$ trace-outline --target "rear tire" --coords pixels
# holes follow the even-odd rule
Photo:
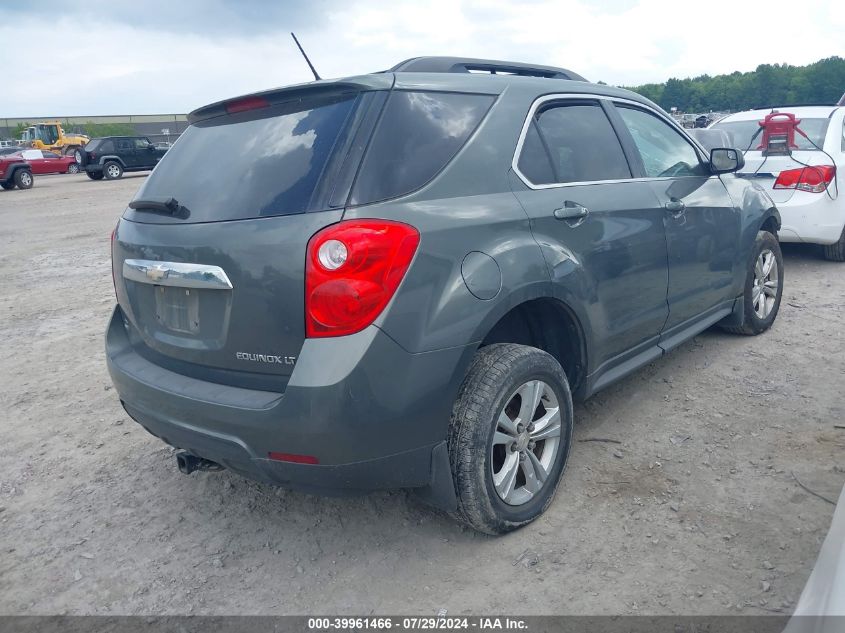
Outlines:
[[[67,171],[68,174],[76,174],[80,171],[78,163],[73,163],[69,164]]]
[[[739,326],[721,326],[723,330],[736,334],[749,335],[757,335],[769,329],[775,321],[778,313],[783,291],[783,260],[779,242],[773,234],[766,231],[759,231],[756,238],[749,262],[743,296],[743,323]]]
[[[86,171],[86,174],[90,179],[95,180],[99,180],[103,179],[103,172],[98,172]]]
[[[31,189],[34,183],[34,179],[32,173],[29,169],[18,169],[14,174],[14,184],[20,189]]]
[[[477,530],[494,535],[506,533],[534,520],[544,512],[553,499],[566,464],[571,444],[573,421],[572,398],[565,374],[557,360],[542,350],[518,344],[493,344],[478,351],[462,384],[455,402],[448,432],[447,443],[458,505],[456,518]]]
[[[114,161],[107,161],[103,167],[103,173],[106,179],[111,180],[118,179],[122,177],[124,171],[122,166],[118,162]]]
[[[8,181],[6,182],[0,183],[0,187],[1,187],[5,190],[10,190],[14,189],[15,185],[16,184],[12,181]]]
[[[824,256],[826,260],[841,262],[845,262],[845,228],[843,228],[842,234],[837,242],[833,244],[824,246]]]

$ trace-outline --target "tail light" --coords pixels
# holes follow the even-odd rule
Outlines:
[[[266,107],[270,104],[268,100],[262,97],[255,96],[253,97],[247,97],[230,101],[225,104],[226,113],[232,114]]]
[[[403,278],[413,258],[419,243],[419,232],[413,227],[404,223],[382,220],[349,220],[327,227],[314,235],[308,243],[306,267],[306,333],[308,337],[329,337],[347,335],[360,331],[372,323],[391,299]]]
[[[786,170],[779,173],[773,188],[776,189],[796,189],[804,191],[817,193],[824,192],[832,181],[835,176],[836,170],[835,166],[829,165],[824,165],[820,166],[808,166],[796,169]]]

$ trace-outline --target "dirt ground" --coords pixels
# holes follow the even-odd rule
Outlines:
[[[409,613],[618,614],[755,614],[791,611],[810,572],[831,519],[833,506],[803,490],[795,480],[834,500],[845,479],[845,431],[833,428],[845,414],[845,265],[823,261],[814,247],[786,247],[786,285],[781,313],[773,331],[753,339],[710,331],[576,408],[576,444],[559,494],[544,518],[503,539],[478,535],[431,511],[401,490],[354,498],[320,498],[257,484],[228,473],[179,474],[171,450],[130,420],[120,406],[105,369],[102,334],[114,302],[108,251],[110,230],[144,176],[95,183],[82,176],[37,177],[35,189],[0,194],[0,614],[204,614]]]

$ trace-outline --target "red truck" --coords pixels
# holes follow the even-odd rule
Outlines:
[[[23,159],[20,155],[13,154],[11,155],[0,156],[0,187],[6,190],[11,190],[16,186],[20,189],[31,189],[34,183],[34,178],[30,164]]]

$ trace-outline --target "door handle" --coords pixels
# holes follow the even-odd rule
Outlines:
[[[673,199],[668,202],[664,204],[667,211],[671,213],[675,217],[677,217],[684,213],[686,207],[685,203],[681,200]]]
[[[589,212],[587,208],[581,205],[571,201],[565,201],[564,206],[554,210],[553,214],[556,219],[561,220],[580,220],[586,217]]]

